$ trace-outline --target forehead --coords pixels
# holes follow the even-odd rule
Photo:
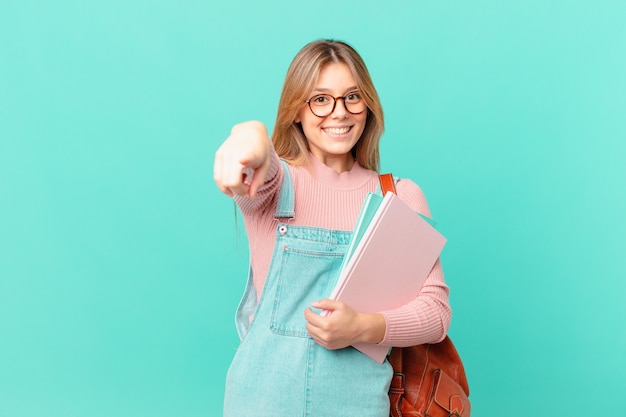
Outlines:
[[[321,68],[317,81],[315,84],[315,90],[324,91],[331,91],[344,90],[357,87],[357,80],[347,64],[343,63],[328,63]]]

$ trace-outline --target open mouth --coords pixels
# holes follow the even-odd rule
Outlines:
[[[330,135],[337,136],[339,136],[347,134],[352,128],[352,126],[348,126],[350,127],[335,127],[323,128],[322,130],[326,133]]]

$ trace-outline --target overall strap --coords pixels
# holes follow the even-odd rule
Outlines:
[[[283,159],[280,159],[283,169],[283,177],[278,197],[277,207],[274,216],[275,219],[282,218],[286,218],[293,219],[295,215],[294,208],[295,204],[294,201],[295,193],[288,165]]]

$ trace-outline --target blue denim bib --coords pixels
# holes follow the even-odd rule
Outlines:
[[[235,318],[241,342],[227,374],[224,410],[224,417],[387,417],[389,413],[388,391],[392,370],[388,362],[380,364],[351,347],[338,350],[329,350],[315,343],[306,330],[304,312],[313,301],[328,297],[334,287],[352,232],[297,226],[278,221],[276,231],[276,244],[261,298],[257,304],[251,273]],[[293,186],[287,166],[283,161],[285,172],[275,216],[284,221],[294,216]],[[249,319],[254,314],[251,324]]]

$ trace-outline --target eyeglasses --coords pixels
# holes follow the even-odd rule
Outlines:
[[[351,92],[343,96],[336,97],[326,94],[319,94],[312,97],[308,100],[306,102],[313,114],[319,117],[326,117],[333,113],[336,106],[337,100],[341,99],[343,101],[345,109],[352,114],[358,114],[364,111],[368,107],[359,92]]]

